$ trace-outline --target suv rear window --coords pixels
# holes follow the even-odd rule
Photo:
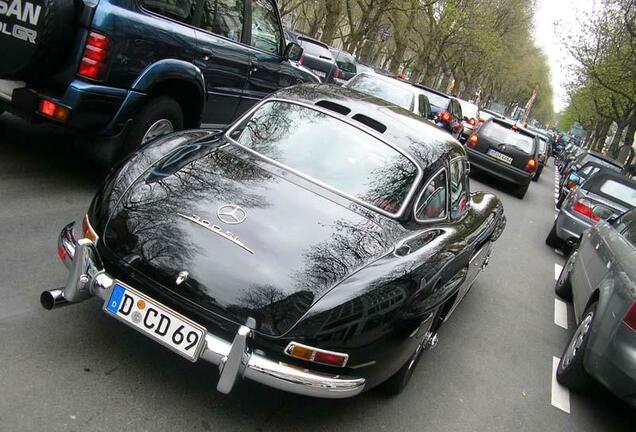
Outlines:
[[[507,127],[496,122],[490,121],[482,126],[479,131],[479,134],[485,137],[501,143],[505,143],[506,145],[514,147],[530,155],[534,153],[535,150],[534,139],[531,137],[514,130],[510,127]]]
[[[359,129],[320,111],[291,103],[274,101],[263,105],[235,129],[230,132],[230,137],[243,146],[296,171],[316,181],[390,214],[398,214],[414,184],[419,172],[414,163],[394,148]]]
[[[477,119],[478,117],[478,107],[475,105],[469,102],[458,99],[459,103],[460,103],[463,114],[463,116],[467,117],[468,119],[472,118]]]
[[[439,94],[435,93],[422,89],[422,90],[427,96],[431,105],[437,108],[442,110],[446,110],[449,102],[449,98]]]
[[[407,89],[398,82],[394,83],[386,79],[367,74],[358,74],[347,83],[346,87],[351,88],[366,94],[379,98],[408,110],[412,110],[413,104],[413,93]]]
[[[324,46],[303,38],[297,38],[305,53],[306,53],[312,56],[325,58],[327,60],[333,60],[332,55],[328,48]]]

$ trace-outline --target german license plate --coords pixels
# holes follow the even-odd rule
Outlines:
[[[311,70],[317,75],[322,78],[325,78],[326,76],[326,72],[321,71],[313,69]]]
[[[142,333],[192,361],[196,361],[203,347],[206,332],[205,328],[195,323],[187,318],[136,290],[121,282],[116,281],[106,302],[103,307],[104,311],[127,324]]]
[[[488,155],[494,158],[504,162],[508,164],[512,163],[513,158],[490,148],[487,152]]]

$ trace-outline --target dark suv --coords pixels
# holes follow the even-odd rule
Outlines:
[[[269,0],[30,0],[29,7],[34,12],[2,17],[7,31],[0,33],[0,108],[32,121],[50,122],[75,130],[94,151],[110,162],[133,150],[154,137],[180,129],[199,127],[202,122],[208,125],[226,125],[267,95],[283,87],[305,82],[319,82],[318,77],[296,62],[302,56],[302,48],[296,43],[285,44],[279,13],[275,1]]]
[[[413,84],[424,92],[430,102],[431,108],[434,115],[433,120],[437,126],[445,130],[458,140],[461,138],[463,130],[463,116],[461,104],[457,98],[419,84]]]

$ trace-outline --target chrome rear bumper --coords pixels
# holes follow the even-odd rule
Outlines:
[[[250,326],[242,325],[232,341],[227,341],[207,332],[205,338],[206,344],[199,358],[219,366],[220,375],[216,390],[224,393],[230,392],[238,378],[243,377],[277,389],[292,393],[321,398],[345,398],[358,395],[365,388],[365,379],[317,372],[272,360],[262,355],[253,353],[250,347],[250,339],[255,336]],[[62,229],[58,242],[58,254],[69,270],[69,276],[66,284],[63,288],[43,292],[41,296],[42,307],[49,309],[82,301],[95,296],[106,300],[115,281],[104,269],[94,244],[88,239],[76,240],[73,231],[74,224],[72,223]]]

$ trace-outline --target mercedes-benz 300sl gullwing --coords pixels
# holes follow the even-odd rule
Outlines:
[[[501,201],[492,194],[469,191],[468,164],[464,149],[456,140],[403,109],[355,91],[326,85],[311,85],[288,88],[265,99],[227,129],[186,131],[153,140],[114,169],[92,202],[78,233],[71,223],[60,232],[58,254],[70,271],[66,286],[41,293],[41,304],[48,309],[97,297],[104,312],[191,361],[211,362],[211,374],[220,371],[217,389],[227,394],[241,377],[289,392],[324,398],[347,398],[381,384],[390,393],[398,393],[407,384],[423,350],[436,345],[438,328],[451,315],[489,259],[492,246],[506,225]]]

